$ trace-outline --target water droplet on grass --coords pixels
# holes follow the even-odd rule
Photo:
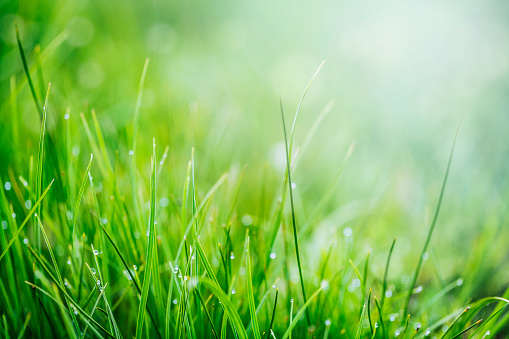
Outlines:
[[[349,237],[351,236],[353,232],[351,228],[345,228],[343,231],[344,236]]]

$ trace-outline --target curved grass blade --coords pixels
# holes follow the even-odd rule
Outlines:
[[[445,174],[441,188],[439,197],[431,225],[422,251],[410,285],[409,286],[408,293],[404,304],[403,311],[403,315],[407,314],[408,306],[422,265],[423,261],[423,256],[426,251],[428,247],[434,230],[437,223],[438,217],[440,210],[443,198],[448,177],[449,173],[454,152],[455,145],[459,127],[458,125],[455,132],[451,149],[446,170]]]
[[[79,313],[83,320],[94,332],[99,338],[104,338],[100,334],[91,324],[92,323],[104,332],[111,338],[115,339],[115,337],[110,333],[88,314],[83,310],[71,299],[70,299],[73,304],[75,308]],[[33,288],[36,289],[44,294],[56,303],[62,307],[66,307],[62,303],[43,289],[27,281],[24,282]],[[59,285],[54,285],[59,288]],[[70,297],[67,294],[66,297]],[[63,293],[66,294],[66,292]]]
[[[234,328],[239,339],[247,339],[248,337],[239,315],[236,308],[228,297],[223,291],[219,285],[207,278],[201,278],[198,280],[194,280],[196,279],[190,281],[190,287],[195,288],[198,284],[208,289],[220,300],[224,308],[226,315]]]
[[[290,145],[289,149],[290,151],[290,155],[292,152],[294,135],[296,124],[297,119],[300,109],[300,108],[307,93],[312,84],[319,72],[321,68],[325,62],[325,60],[324,59],[317,69],[308,83],[304,92],[299,102],[294,118],[290,135]]]
[[[295,250],[300,280],[301,291],[303,296],[304,304],[308,303],[307,302],[303,277],[300,259],[297,235],[296,219],[292,188],[291,172],[290,163],[290,155],[291,149],[289,149],[286,131],[282,102],[280,102],[281,108],[281,114],[283,126],[284,136],[285,141],[286,161],[287,166],[288,186],[290,196],[291,210]],[[306,307],[306,316],[309,327],[311,325],[311,321],[308,309]],[[293,127],[292,129],[292,136],[293,134]]]

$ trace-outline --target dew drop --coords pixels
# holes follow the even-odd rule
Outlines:
[[[276,253],[272,252],[271,254],[270,252],[270,257],[271,259],[275,259],[276,257]]]

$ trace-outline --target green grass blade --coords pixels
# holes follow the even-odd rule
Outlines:
[[[76,235],[77,229],[77,225],[79,210],[81,202],[85,189],[87,182],[89,179],[89,175],[93,159],[93,154],[91,154],[89,162],[84,174],[79,191],[78,196],[75,203],[73,218],[73,225],[71,243],[74,247],[77,240]],[[78,248],[74,249],[77,254],[77,249]]]
[[[251,322],[255,339],[261,339],[259,327],[255,307],[254,293],[253,289],[251,269],[251,261],[249,247],[250,249],[249,242],[249,236],[247,236],[247,240],[246,263],[246,272],[247,288],[249,308],[251,316]]]
[[[293,230],[294,243],[299,273],[301,291],[303,296],[304,304],[308,303],[307,302],[303,277],[302,272],[300,257],[299,253],[298,240],[295,211],[294,204],[292,188],[291,172],[290,163],[291,151],[288,146],[288,142],[286,132],[286,128],[283,111],[282,102],[280,102],[281,106],[281,114],[283,126],[284,136],[285,141],[286,161],[287,166],[288,186],[290,196],[291,210]],[[309,315],[309,311],[306,307],[306,316],[308,325],[311,325],[311,320]],[[293,127],[292,132],[293,134]]]
[[[387,260],[385,269],[384,274],[383,285],[382,289],[381,308],[383,309],[384,304],[385,300],[385,296],[387,288],[387,280],[389,267],[390,261],[394,248],[396,240],[396,238],[395,238],[392,243]]]
[[[17,339],[21,339],[23,338],[29,323],[31,318],[31,314],[30,312],[28,313],[22,328],[18,335]]]
[[[21,232],[28,221],[32,216],[43,199],[51,187],[51,184],[52,186],[54,180],[52,180],[46,189],[39,198],[32,208],[28,213],[23,222],[11,239],[7,245],[3,250],[2,254],[0,256],[0,262]]]
[[[231,301],[218,284],[207,278],[201,278],[198,280],[191,280],[190,286],[194,288],[198,285],[200,285],[210,290],[221,302],[227,315],[239,338],[240,339],[247,339],[248,337],[239,314],[236,308]]]
[[[322,286],[319,289],[314,292],[308,300],[299,310],[293,319],[293,321],[291,325],[285,332],[282,338],[283,339],[284,339],[288,338],[293,328],[297,325],[298,321],[302,318],[305,312],[305,310],[309,308],[309,306],[313,300],[317,297],[322,290]]]
[[[136,325],[136,339],[141,339],[143,335],[143,329],[145,310],[147,303],[148,296],[150,288],[150,282],[153,269],[153,262],[155,259],[156,234],[155,225],[155,202],[156,180],[156,157],[155,148],[156,150],[155,140],[153,140],[152,161],[152,165],[150,181],[151,181],[150,188],[150,205],[149,228],[149,236],[147,254],[146,272],[144,278],[141,297]],[[154,279],[158,279],[158,277],[154,277]]]
[[[43,111],[36,93],[34,85],[30,75],[29,69],[24,50],[20,39],[19,32],[17,27],[17,25],[15,29],[16,31],[16,35],[17,43],[20,54],[22,61],[23,66],[27,79],[33,99],[40,117],[42,120],[43,112]]]
[[[463,334],[479,324],[484,320],[480,319],[473,324],[461,331],[457,334],[452,337],[451,339],[454,339],[459,337]]]
[[[356,333],[356,335],[355,339],[360,339],[362,334],[364,318],[365,315],[366,305],[364,304],[361,314],[359,322]]]
[[[383,339],[387,338],[386,335],[385,328],[384,324],[382,311],[381,306],[380,306],[376,297],[376,296],[374,297],[375,303],[375,304],[377,308],[379,315],[381,329],[382,333],[382,337]]]
[[[43,225],[38,215],[36,214],[37,221],[45,241],[57,276],[58,282],[62,288],[64,288],[64,284],[58,267],[57,262],[52,250],[51,245],[46,233]],[[69,303],[66,298],[66,305],[72,318],[75,332],[72,332],[74,338],[78,338],[77,337],[81,331],[78,323],[74,313],[70,307]]]
[[[423,249],[419,258],[418,263],[409,287],[406,299],[404,303],[403,311],[403,315],[407,314],[408,306],[416,283],[418,278],[423,261],[423,256],[427,249],[431,240],[431,237],[436,226],[443,198],[448,177],[452,161],[457,136],[459,128],[459,124],[455,132],[451,149],[447,166],[443,181],[441,188],[439,197],[433,218]]]

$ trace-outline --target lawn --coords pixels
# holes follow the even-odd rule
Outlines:
[[[10,2],[0,3],[0,222],[0,337],[4,338],[408,338],[506,338],[509,334],[508,208],[509,185],[507,92],[509,39],[506,4],[418,2],[412,4],[268,2],[253,3],[189,1],[60,1]]]

